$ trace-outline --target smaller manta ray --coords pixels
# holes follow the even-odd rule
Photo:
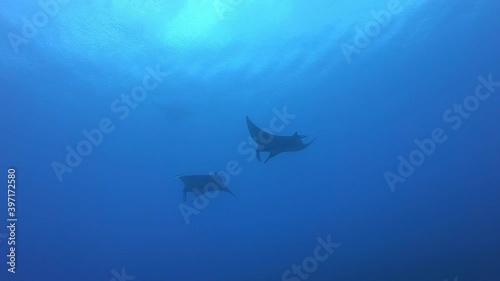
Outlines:
[[[300,135],[296,132],[291,136],[284,136],[274,135],[266,132],[261,129],[254,124],[247,115],[246,119],[247,125],[251,136],[253,140],[257,143],[256,154],[257,159],[261,162],[260,152],[269,152],[269,156],[264,163],[265,163],[277,155],[284,152],[290,152],[299,151],[304,149],[308,147],[315,139],[308,143],[304,143],[301,139],[308,137],[304,135]]]
[[[215,174],[211,175],[196,175],[178,176],[175,177],[179,179],[184,183],[183,196],[183,200],[186,201],[188,192],[193,192],[194,196],[193,200],[206,193],[211,192],[219,191],[227,192],[231,194],[236,197],[224,184],[221,179],[219,175]]]

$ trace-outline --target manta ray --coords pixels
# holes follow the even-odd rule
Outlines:
[[[266,132],[255,125],[247,115],[246,120],[249,131],[252,138],[257,144],[256,152],[256,156],[259,161],[261,161],[260,152],[269,152],[269,156],[264,163],[265,163],[277,155],[284,152],[290,152],[299,151],[304,149],[308,147],[315,139],[308,143],[304,143],[301,139],[308,137],[304,135],[300,135],[296,132],[291,136],[284,136],[274,135]]]
[[[194,194],[194,198],[193,200],[206,193],[211,192],[219,191],[227,192],[231,194],[236,197],[225,185],[222,181],[219,175],[215,174],[211,175],[195,175],[175,176],[179,179],[184,183],[183,196],[184,202],[187,198],[187,193],[190,192]]]

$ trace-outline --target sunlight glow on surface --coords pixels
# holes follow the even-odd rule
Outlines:
[[[348,0],[303,2],[296,0],[271,0],[267,1],[247,0],[175,0],[170,1],[152,0],[131,0],[127,1],[113,0],[97,0],[84,5],[78,2],[68,2],[46,27],[41,28],[38,36],[29,42],[29,46],[44,49],[41,53],[65,55],[52,57],[50,61],[81,60],[139,75],[142,68],[136,66],[138,60],[144,64],[161,62],[191,74],[206,77],[220,73],[223,69],[230,72],[245,70],[250,77],[258,75],[267,69],[286,70],[299,72],[323,61],[345,61],[338,43],[345,41],[352,44],[355,34],[355,27],[363,27],[373,19],[372,12],[386,8],[390,0],[358,0],[354,2]],[[398,34],[407,19],[424,7],[428,0],[401,0],[404,10],[393,19],[363,52],[364,56],[382,47]],[[13,14],[6,17],[6,21],[21,27],[19,19],[24,14]],[[44,37],[58,39],[51,44],[37,46]],[[231,6],[221,14],[217,8],[216,1]],[[15,58],[9,51],[7,60]],[[5,13],[0,9],[0,16]]]
[[[175,18],[168,23],[165,29],[165,44],[172,45],[179,47],[191,47],[198,44],[212,42],[218,38],[217,34],[214,34],[215,28],[219,25],[220,20],[211,2],[212,1],[197,1],[191,0],[185,4],[185,7],[180,10]]]

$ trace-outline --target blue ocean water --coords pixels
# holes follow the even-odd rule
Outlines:
[[[2,187],[0,194],[0,280],[101,281],[217,281],[326,280],[387,281],[500,280],[499,200],[500,166],[499,134],[500,82],[500,2],[492,0],[403,0],[313,1],[197,0],[89,1],[59,0],[23,1],[5,0],[0,3],[1,58],[0,163]],[[265,164],[255,158],[255,145],[247,129],[246,116],[273,135],[307,135],[303,142],[315,141],[304,150],[279,154]],[[183,200],[183,185],[177,175],[205,175],[218,173],[237,198],[227,193],[209,193],[195,200]],[[15,177],[15,185],[8,186],[7,179]]]

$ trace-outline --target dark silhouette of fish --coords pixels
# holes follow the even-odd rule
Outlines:
[[[185,202],[187,198],[187,193],[190,192],[194,194],[194,199],[208,192],[214,192],[218,191],[227,192],[231,194],[236,197],[225,185],[219,175],[215,174],[211,175],[197,175],[175,176],[179,179],[184,183],[183,196]]]
[[[259,161],[261,161],[260,152],[269,152],[269,156],[264,163],[265,163],[277,155],[284,152],[290,152],[299,151],[304,149],[308,147],[315,139],[308,143],[304,143],[301,139],[308,137],[304,135],[300,135],[296,132],[291,136],[284,136],[274,135],[266,132],[261,129],[254,124],[247,115],[246,120],[249,131],[252,138],[257,144],[256,152],[256,156]]]

